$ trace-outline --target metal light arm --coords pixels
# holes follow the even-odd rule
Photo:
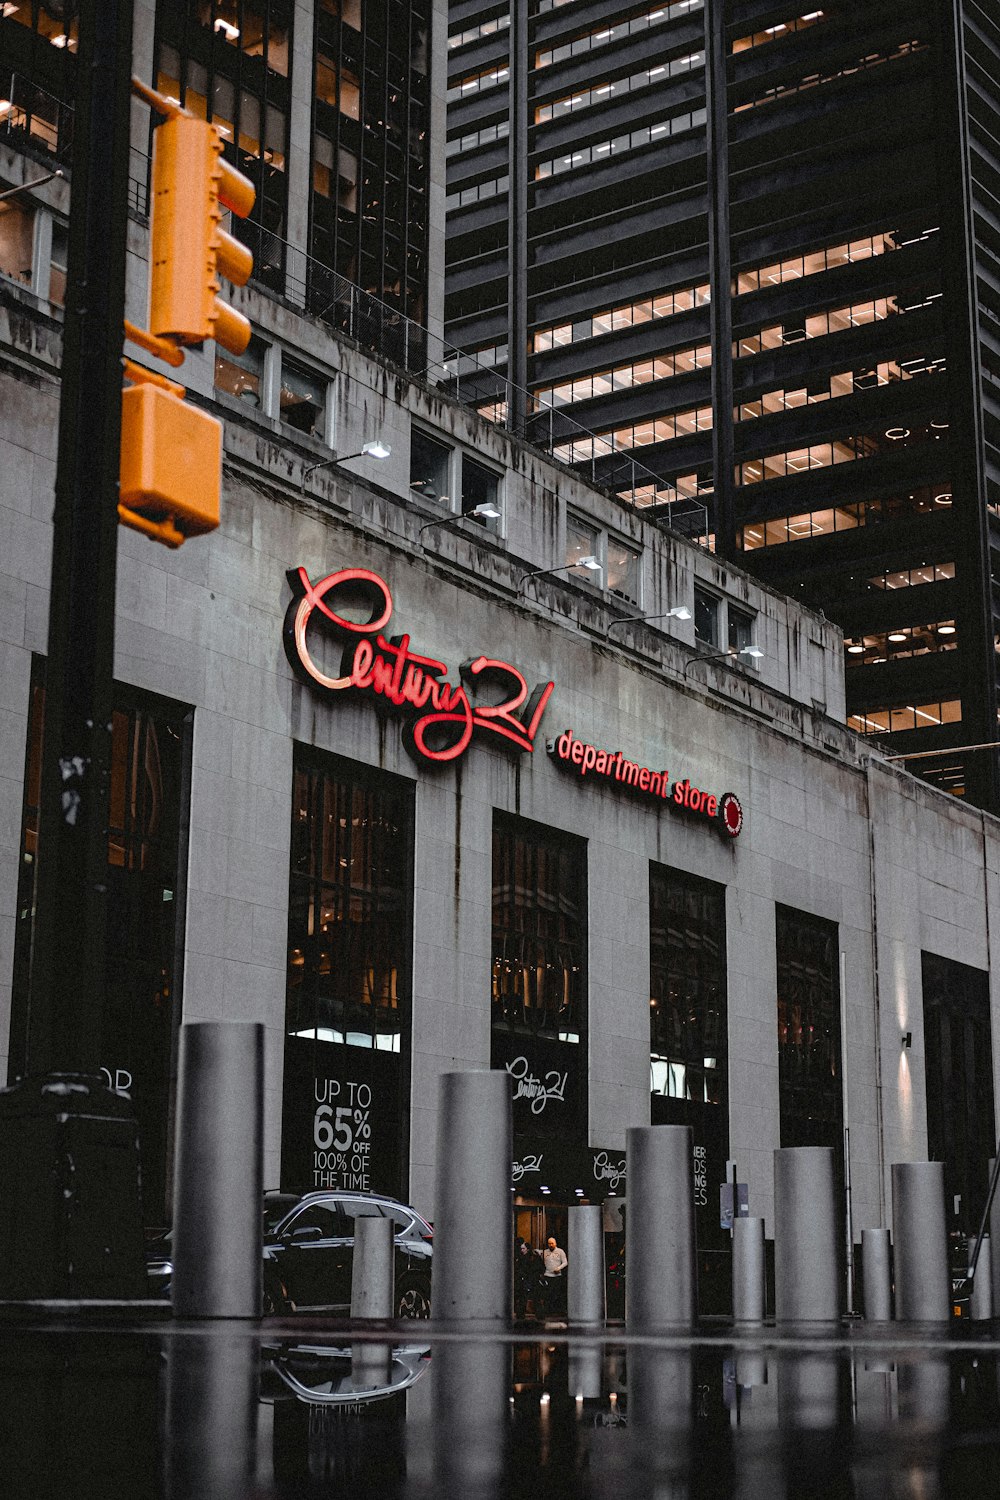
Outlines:
[[[638,622],[650,622],[664,619],[675,618],[685,620],[690,618],[690,613],[685,606],[678,606],[660,614],[648,615],[638,615],[614,620],[608,627],[605,633],[605,638],[609,637],[612,630],[621,625]]]
[[[603,567],[594,558],[580,560],[574,563],[560,565],[555,567],[533,570],[521,576],[517,586],[517,592],[520,593],[523,586],[529,579],[545,576],[550,576],[577,568],[587,567],[588,571],[603,571]]]
[[[29,182],[8,189],[0,193],[0,203],[20,194],[43,186],[53,180],[63,178],[64,174],[61,169],[57,169]]]
[[[418,534],[418,538],[422,536],[425,531],[432,528],[445,529],[453,528],[469,520],[492,520],[499,519],[500,513],[495,506],[487,505],[477,506],[468,511],[433,519],[421,525]]]
[[[741,656],[746,655],[753,659],[764,654],[753,647],[749,646],[737,649],[730,647],[712,652],[698,655],[693,658],[685,665],[684,674],[685,679],[690,668],[700,662],[728,658],[733,661],[738,661]]]

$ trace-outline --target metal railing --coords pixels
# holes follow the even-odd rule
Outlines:
[[[42,152],[59,162],[68,164],[72,149],[74,112],[72,106],[46,91],[23,75],[14,72],[4,76],[0,86],[0,139],[18,149],[26,146]]]

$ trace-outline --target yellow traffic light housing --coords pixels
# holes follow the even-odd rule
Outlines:
[[[256,192],[248,179],[222,160],[223,141],[217,126],[177,111],[154,131],[152,172],[149,330],[154,335],[186,346],[213,338],[232,353],[244,352],[251,336],[251,323],[219,298],[220,276],[243,286],[253,270],[252,252],[219,227],[223,207],[244,218],[252,210]]]
[[[176,368],[184,362],[182,347],[213,339],[233,353],[243,353],[251,337],[251,323],[219,298],[220,276],[243,286],[254,268],[251,251],[219,228],[224,207],[245,218],[253,208],[256,193],[249,180],[222,160],[223,140],[217,126],[195,118],[133,77],[131,89],[165,119],[154,132],[150,248],[150,310],[148,331],[125,322],[128,339]],[[184,401],[185,387],[125,359],[125,376],[133,384],[123,391],[118,514],[121,522],[168,546],[179,547],[186,538],[217,528],[220,520],[222,422]]]
[[[216,418],[183,400],[184,388],[127,362],[127,375],[137,383],[123,391],[118,515],[122,522],[171,547],[179,547],[186,538],[215,529],[219,525],[222,446],[222,423]]]

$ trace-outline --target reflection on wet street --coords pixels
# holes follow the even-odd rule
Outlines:
[[[766,1329],[752,1341],[719,1331],[684,1339],[589,1338],[560,1327],[480,1339],[421,1323],[395,1325],[391,1339],[343,1326],[302,1322],[258,1326],[157,1324],[142,1328],[5,1328],[0,1344],[3,1419],[0,1461],[10,1496],[202,1497],[206,1500],[428,1500],[454,1496],[477,1500],[543,1493],[547,1499],[624,1496],[650,1500],[854,1497],[858,1500],[929,1500],[995,1494],[1000,1486],[1000,1346],[983,1339],[942,1337],[938,1330],[793,1337]]]

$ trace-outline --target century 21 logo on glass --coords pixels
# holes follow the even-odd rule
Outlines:
[[[497,736],[505,746],[530,753],[554,684],[550,681],[536,686],[530,695],[524,676],[510,663],[482,655],[461,664],[459,684],[448,681],[446,664],[412,650],[409,634],[387,637],[382,633],[393,613],[393,599],[387,583],[371,570],[345,567],[312,584],[303,566],[287,574],[293,593],[284,622],[284,647],[291,666],[308,683],[331,695],[351,690],[375,696],[411,715],[404,734],[410,752],[429,762],[450,762],[464,755],[476,730]],[[318,665],[309,642],[310,629],[318,623],[346,642],[339,673],[333,677]],[[361,623],[334,608],[335,597],[341,609],[367,607],[371,617]],[[474,693],[492,693],[494,702],[472,702]]]

